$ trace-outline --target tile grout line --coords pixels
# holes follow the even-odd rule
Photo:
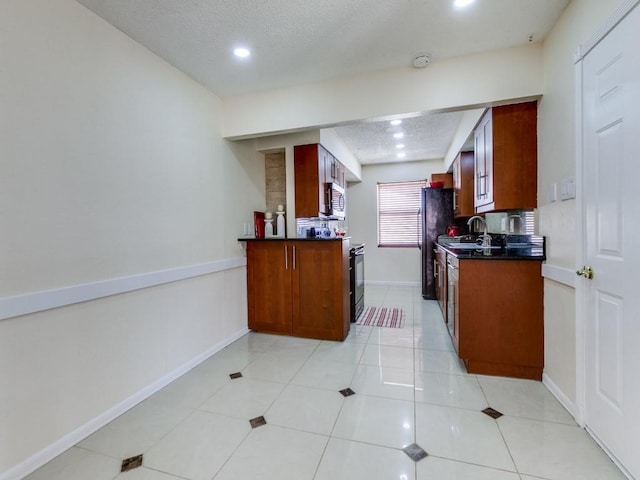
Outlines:
[[[512,452],[499,424],[498,419],[494,419],[496,426],[509,455],[515,469],[515,473],[521,478],[521,474],[514,458]],[[491,408],[488,397],[482,384],[476,374],[476,379],[480,387],[482,393],[485,399],[486,404]]]

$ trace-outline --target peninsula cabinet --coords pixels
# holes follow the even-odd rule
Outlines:
[[[474,205],[476,213],[517,209],[532,209],[537,207],[537,101],[524,103],[494,107],[487,110],[475,130],[474,185]]]
[[[250,329],[261,332],[331,340],[343,340],[349,332],[350,322],[349,281],[349,239],[325,240],[269,240],[247,240],[247,273],[248,325]]]
[[[455,318],[452,336],[458,355],[464,362],[469,373],[505,376],[541,380],[544,360],[543,319],[543,281],[541,273],[541,260],[488,260],[460,259],[459,264],[455,303]]]
[[[474,198],[474,152],[460,152],[452,164],[454,197],[453,196],[454,208],[454,218],[465,217],[470,217],[475,215]]]

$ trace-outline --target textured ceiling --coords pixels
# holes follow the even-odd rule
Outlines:
[[[76,0],[110,23],[223,98],[247,93],[314,82],[391,68],[408,67],[416,54],[427,52],[433,60],[522,45],[542,40],[570,0],[480,0],[463,10],[455,9],[451,0]],[[359,147],[358,157],[365,163],[384,157],[382,144],[368,146],[363,144],[365,135],[362,129],[345,127],[338,130],[344,135],[350,132],[358,136],[346,142]],[[441,135],[451,131],[451,117],[445,115],[440,126],[435,118],[425,119],[427,128],[439,128],[440,134],[430,133],[421,137],[441,141]],[[253,52],[249,59],[237,60],[231,52],[237,46],[245,46]],[[442,144],[425,146],[422,156],[426,158],[443,149]],[[374,136],[385,127],[367,123]]]
[[[363,123],[344,126],[334,128],[339,137],[343,140],[348,148],[362,164],[389,163],[401,161],[430,160],[443,159],[447,152],[453,136],[462,117],[462,113],[458,112],[446,113],[405,118],[400,125],[391,125],[389,121]],[[406,154],[403,158],[396,157],[399,152]],[[394,134],[403,134],[402,138],[394,138]],[[403,144],[403,148],[396,147]]]

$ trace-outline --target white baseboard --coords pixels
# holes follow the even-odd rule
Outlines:
[[[617,458],[605,444],[600,439],[595,432],[593,432],[588,426],[584,428],[594,440],[603,450],[610,458],[612,461],[629,480],[635,480],[635,478]]]
[[[207,359],[249,332],[249,328],[244,328],[217,343],[207,350],[129,397],[96,417],[75,430],[67,434],[19,464],[0,474],[0,480],[20,480],[78,443],[130,409]]]
[[[543,383],[557,400],[561,403],[566,410],[577,420],[577,416],[578,410],[576,404],[569,399],[555,383],[549,376],[543,373],[542,383]]]
[[[550,378],[545,374],[543,374],[543,383],[560,403],[564,406],[575,419],[577,419],[576,411],[578,411],[576,405],[571,401],[564,394]],[[624,467],[607,447],[590,428],[588,426],[584,427],[587,432],[594,440],[605,452],[621,471],[629,480],[634,480],[634,478],[628,470]]]

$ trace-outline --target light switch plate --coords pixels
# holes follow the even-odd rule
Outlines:
[[[549,192],[549,198],[550,202],[556,202],[557,200],[557,194],[558,186],[556,182],[555,182],[550,185]]]
[[[576,197],[576,190],[575,179],[573,176],[568,178],[562,179],[561,183],[560,194],[560,200],[566,200],[571,199]]]

